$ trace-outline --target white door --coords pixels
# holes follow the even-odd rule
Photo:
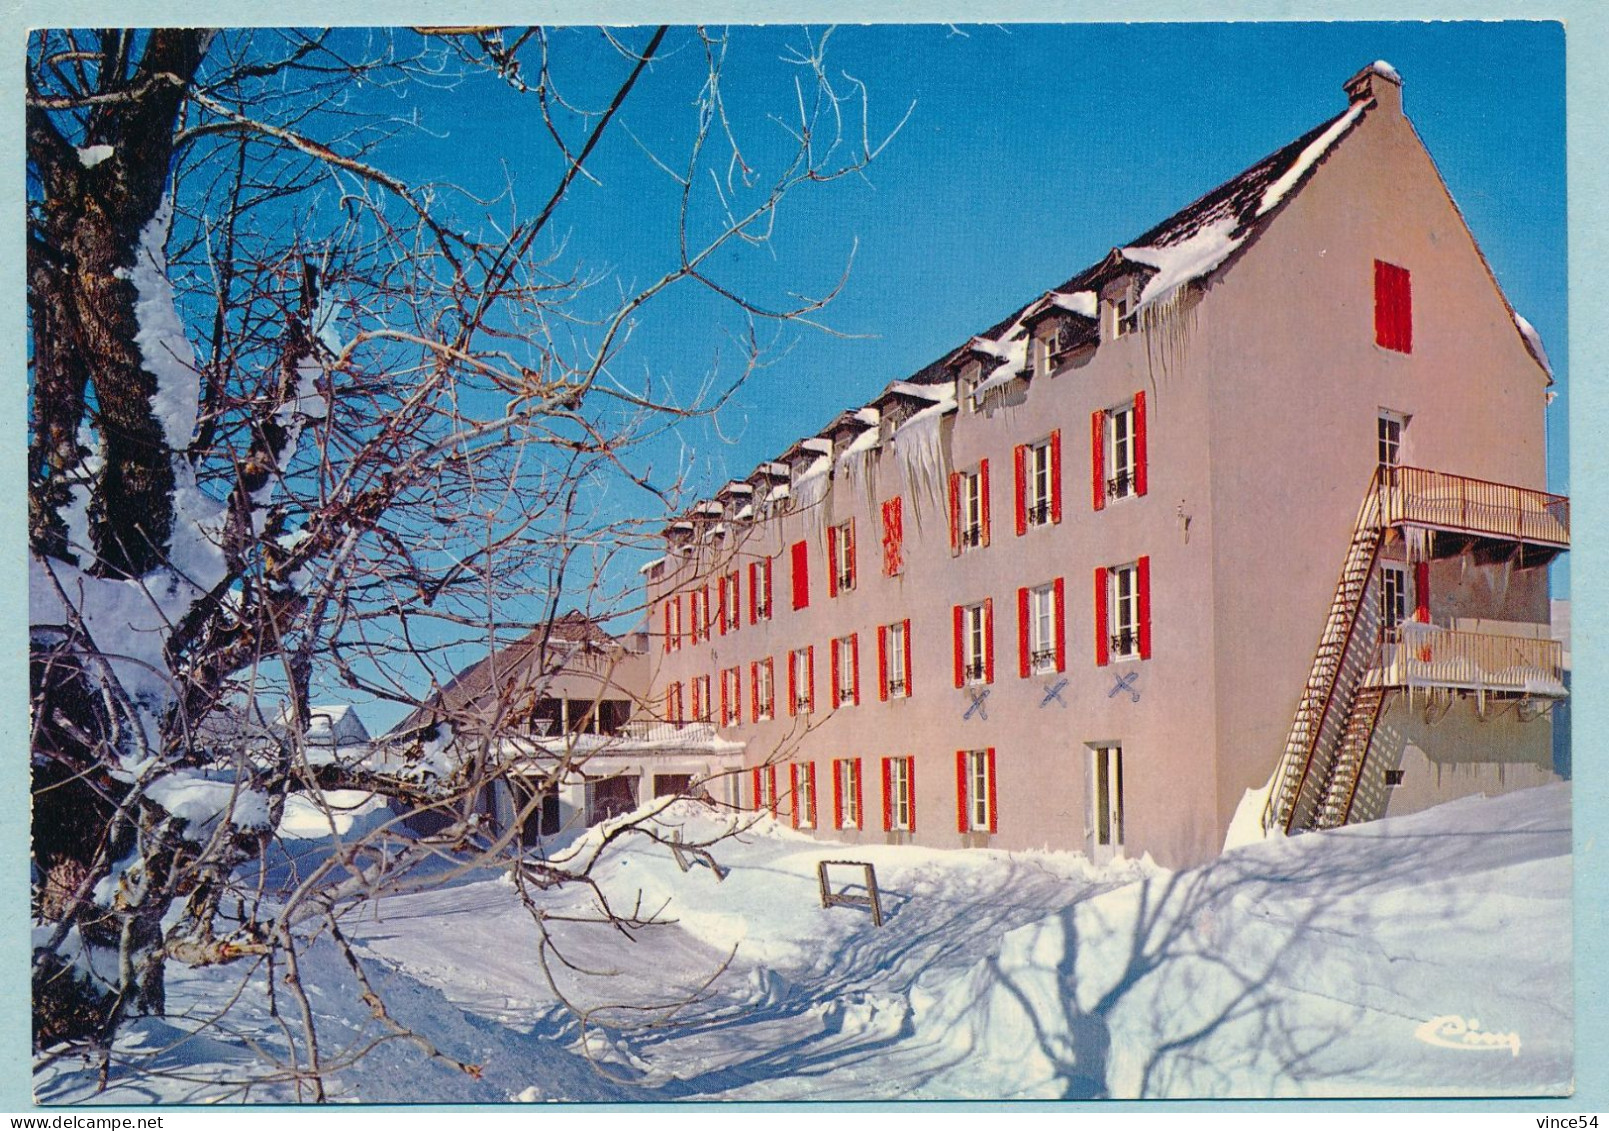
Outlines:
[[[1088,796],[1090,800],[1091,814],[1089,837],[1091,860],[1102,862],[1123,855],[1124,834],[1123,827],[1123,805],[1122,750],[1119,744],[1090,747],[1090,768]]]

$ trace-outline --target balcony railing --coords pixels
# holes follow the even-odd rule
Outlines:
[[[962,526],[959,535],[960,544],[964,548],[973,548],[982,546],[983,528],[980,522]]]
[[[1501,692],[1547,698],[1565,698],[1562,643],[1556,640],[1467,632],[1414,622],[1406,622],[1383,632],[1379,666],[1365,677],[1368,684],[1386,687],[1443,687]]]
[[[906,696],[908,692],[908,681],[903,677],[890,677],[888,683],[888,696],[892,698]]]
[[[1128,497],[1135,493],[1135,482],[1132,471],[1124,470],[1106,480],[1106,493],[1108,498],[1114,500]]]
[[[1408,524],[1561,547],[1569,545],[1569,498],[1536,490],[1413,467],[1386,467],[1380,471],[1381,522],[1386,526]]]

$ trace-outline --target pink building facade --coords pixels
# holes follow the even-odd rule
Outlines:
[[[672,725],[705,722],[743,748],[742,767],[709,790],[842,842],[1081,849],[1097,857],[1145,852],[1173,867],[1211,858],[1235,828],[1297,832],[1412,810],[1465,793],[1516,788],[1553,779],[1550,706],[1564,695],[1559,645],[1549,639],[1547,564],[1568,545],[1568,502],[1546,493],[1544,414],[1551,381],[1539,341],[1506,301],[1402,107],[1400,77],[1379,63],[1349,81],[1346,110],[942,358],[839,417],[668,525],[665,558],[645,568],[650,624],[649,710]]]

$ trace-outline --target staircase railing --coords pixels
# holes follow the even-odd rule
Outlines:
[[[1278,827],[1291,831],[1321,743],[1324,720],[1329,715],[1381,542],[1380,472],[1376,470],[1360,506],[1348,551],[1311,667],[1262,818],[1265,832]]]

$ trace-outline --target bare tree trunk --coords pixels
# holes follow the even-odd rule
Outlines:
[[[145,367],[137,341],[136,289],[131,277],[142,232],[157,214],[168,181],[177,113],[197,70],[209,33],[194,29],[161,29],[152,32],[132,76],[120,65],[133,32],[104,32],[98,98],[90,110],[86,137],[91,146],[110,146],[111,154],[97,162],[63,139],[43,106],[30,102],[26,118],[30,152],[50,205],[29,242],[30,314],[35,318],[34,440],[31,452],[30,513],[35,550],[60,557],[66,549],[59,512],[68,492],[63,479],[80,461],[77,433],[85,411],[85,384],[92,376],[105,464],[90,508],[97,572],[138,577],[162,563],[173,525],[172,455],[151,402],[158,378]]]

